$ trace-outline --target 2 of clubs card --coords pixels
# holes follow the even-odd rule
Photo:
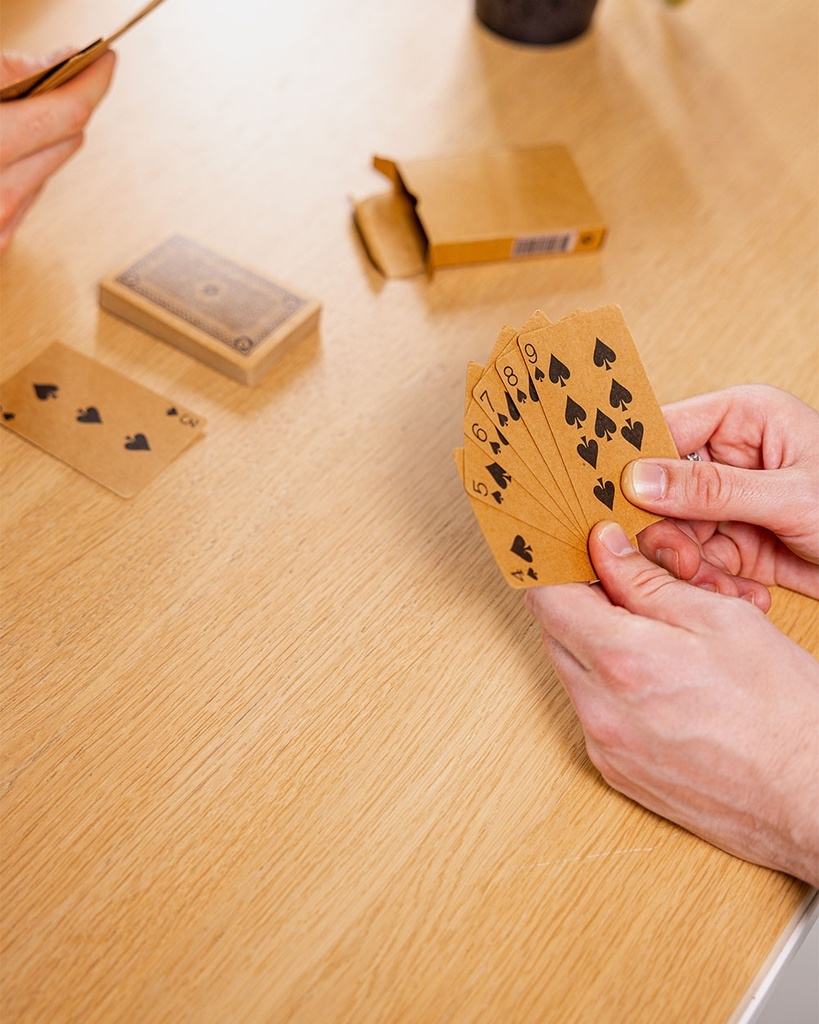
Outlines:
[[[0,423],[124,498],[130,498],[151,481],[202,433],[206,421],[201,417],[57,341],[0,386]]]
[[[520,331],[504,327],[486,365],[470,364],[467,374],[464,445],[454,453],[456,464],[482,532],[507,582],[516,588],[597,578],[588,556],[587,543],[590,527],[605,518],[619,522],[631,539],[658,517],[632,505],[621,492],[620,477],[627,463],[641,456],[678,458],[676,448],[619,306],[609,306],[591,311],[578,311],[553,324],[540,311],[532,315]]]

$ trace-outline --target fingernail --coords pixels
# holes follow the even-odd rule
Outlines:
[[[673,548],[661,548],[656,551],[655,556],[655,560],[657,564],[676,577],[680,578],[680,566],[678,553]]]
[[[625,555],[634,552],[634,548],[625,532],[619,524],[611,522],[605,524],[600,528],[598,536],[603,545],[612,553],[619,556]]]
[[[656,500],[661,499],[666,495],[668,481],[665,469],[659,465],[641,460],[637,460],[629,466],[631,489],[636,497],[649,500]]]

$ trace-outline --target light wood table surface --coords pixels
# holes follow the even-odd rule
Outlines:
[[[520,324],[537,307],[555,319],[579,307],[621,304],[661,402],[745,381],[769,381],[817,403],[817,7],[811,0],[696,0],[675,11],[654,0],[602,0],[592,33],[553,51],[508,45],[475,25],[469,0],[244,2],[169,0],[120,41],[115,87],[93,120],[85,149],[49,185],[2,262],[2,377],[9,376],[56,338],[206,416],[208,433],[135,499],[126,502],[10,433],[2,430],[2,1022],[596,1022],[725,1022],[742,1009],[758,970],[790,930],[809,892],[801,883],[730,857],[609,790],[589,764],[578,724],[521,600],[493,565],[454,470],[467,360],[484,360],[502,323]],[[599,253],[451,269],[428,278],[385,282],[368,262],[351,220],[350,201],[386,186],[370,167],[372,153],[406,158],[548,142],[568,144],[611,229]],[[320,335],[292,350],[258,387],[250,390],[97,309],[97,280],[177,232],[318,295],[325,304]],[[128,19],[136,0],[2,0],[2,46],[37,51],[90,42]],[[817,651],[815,605],[778,591],[771,616],[792,637]]]

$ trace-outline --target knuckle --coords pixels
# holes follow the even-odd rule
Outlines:
[[[732,484],[730,477],[722,473],[716,463],[694,463],[692,473],[684,478],[689,491],[685,497],[693,504],[707,508],[719,508],[731,502]]]

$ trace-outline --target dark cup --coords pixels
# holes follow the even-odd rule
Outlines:
[[[487,28],[504,37],[515,41],[540,45],[548,45],[562,43],[580,36],[589,28],[597,0],[476,0],[475,8],[477,17]]]

